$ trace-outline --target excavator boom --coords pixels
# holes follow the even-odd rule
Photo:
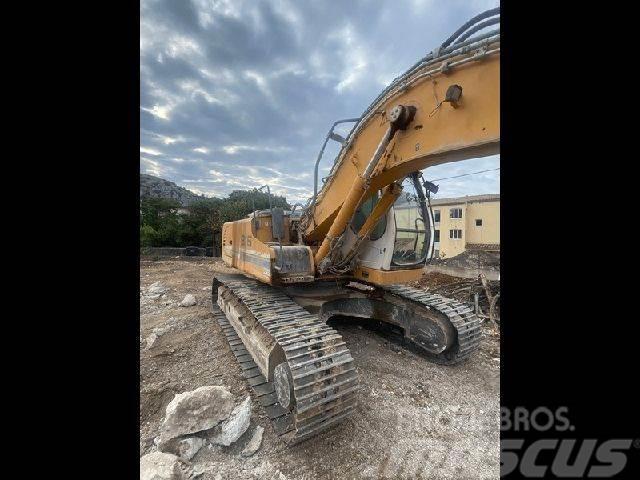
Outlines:
[[[456,43],[429,56],[419,65],[394,81],[365,112],[345,142],[331,171],[322,188],[312,202],[302,221],[305,243],[320,245],[315,261],[317,266],[328,253],[330,243],[343,232],[360,203],[377,191],[416,172],[435,165],[499,153],[500,130],[499,86],[500,46],[498,32],[485,34],[481,39]],[[413,110],[411,122],[388,138],[394,109]]]

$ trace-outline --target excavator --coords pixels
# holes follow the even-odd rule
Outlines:
[[[214,275],[212,287],[213,312],[250,387],[272,422],[275,432],[288,444],[298,443],[341,423],[356,410],[359,384],[354,361],[342,336],[326,321],[346,317],[371,320],[401,333],[404,344],[420,352],[427,360],[446,365],[458,364],[472,356],[481,342],[481,322],[469,305],[406,285],[419,279],[434,250],[434,220],[429,199],[438,187],[424,178],[422,171],[435,165],[498,154],[500,138],[500,50],[499,7],[475,16],[385,88],[360,117],[336,121],[328,132],[314,166],[314,195],[304,205],[296,204],[289,211],[272,205],[269,185],[255,189],[269,193],[270,209],[254,211],[246,218],[222,225],[222,259],[241,273]],[[318,189],[318,167],[329,141],[336,141],[341,146],[328,175]],[[346,138],[335,130],[352,124]],[[402,193],[407,184],[414,194]]]

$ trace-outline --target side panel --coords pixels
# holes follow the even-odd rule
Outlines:
[[[263,282],[271,284],[310,282],[314,280],[314,270],[313,255],[310,247],[295,245],[284,245],[272,244],[268,245],[252,234],[252,227],[255,231],[254,220],[248,218],[234,222],[228,222],[223,225],[222,240],[222,258],[225,263]],[[270,229],[269,217],[262,217],[257,232],[258,236],[267,236],[266,229]]]
[[[239,221],[225,223],[223,226],[222,243],[222,258],[225,263],[246,273],[266,283],[272,283],[272,263],[273,253],[270,247],[266,245],[254,237],[252,233],[252,220],[247,218]]]
[[[356,269],[353,276],[364,281],[378,285],[391,285],[408,283],[419,280],[425,270],[422,268],[418,268],[403,270],[399,270],[385,271],[372,269],[367,267],[361,266]]]

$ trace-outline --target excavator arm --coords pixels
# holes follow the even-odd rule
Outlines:
[[[313,198],[301,222],[306,245],[317,245],[314,257],[316,267],[322,272],[339,237],[346,229],[359,205],[376,192],[430,166],[499,153],[500,129],[499,85],[500,69],[500,31],[493,31],[474,39],[445,44],[392,83],[365,112],[346,140],[327,179],[319,193]]]

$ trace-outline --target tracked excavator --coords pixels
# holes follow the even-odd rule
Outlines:
[[[341,335],[326,322],[333,318],[355,317],[380,323],[402,334],[404,343],[435,363],[453,365],[468,359],[478,347],[481,339],[481,323],[469,306],[448,298],[405,285],[418,279],[434,251],[434,220],[428,199],[438,188],[420,173],[431,166],[499,153],[499,83],[500,51],[499,8],[474,16],[438,47],[393,81],[358,118],[335,121],[327,134],[315,164],[313,198],[286,211],[271,204],[269,210],[256,210],[244,219],[222,225],[222,257],[225,263],[238,269],[242,274],[216,274],[212,284],[213,311],[249,384],[272,422],[276,433],[288,443],[298,443],[340,423],[356,409],[358,378],[353,359]],[[318,190],[318,167],[328,141],[337,141],[341,147],[328,176]],[[342,124],[353,125],[346,138],[335,131]],[[403,183],[415,189],[411,203],[403,193]],[[268,185],[256,190],[266,190],[271,197]]]

